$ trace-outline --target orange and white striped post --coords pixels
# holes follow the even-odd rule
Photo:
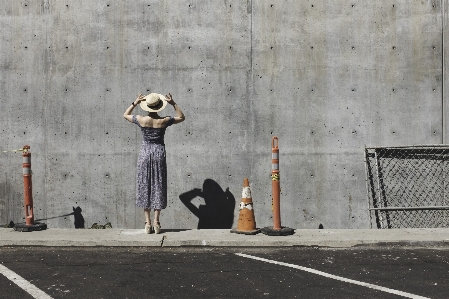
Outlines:
[[[32,192],[32,180],[31,161],[31,157],[30,146],[26,145],[21,149],[16,151],[22,151],[22,155],[23,159],[22,164],[23,171],[24,191],[24,199],[25,219],[25,223],[18,223],[14,224],[14,230],[17,231],[24,232],[39,231],[47,229],[47,224],[34,221],[33,201]]]
[[[278,137],[274,136],[272,139],[272,169],[271,173],[272,189],[272,203],[273,219],[274,225],[269,227],[262,228],[261,233],[271,236],[283,236],[290,235],[294,234],[294,229],[287,227],[281,226],[280,203],[280,181],[279,158],[279,154]]]
[[[26,145],[23,148],[22,158],[23,156],[23,169],[24,191],[24,202],[25,214],[26,226],[30,226],[34,225],[33,200],[32,195],[32,184],[31,161],[31,152],[29,152],[30,146]]]
[[[274,136],[272,139],[272,171],[271,175],[272,185],[272,199],[273,219],[274,223],[273,230],[281,230],[280,202],[280,181],[279,160],[279,156],[278,137]]]

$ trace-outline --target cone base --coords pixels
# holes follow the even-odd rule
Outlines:
[[[237,229],[233,229],[229,232],[234,233],[240,234],[253,235],[257,234],[262,230],[258,229],[249,231],[242,231]]]
[[[262,233],[269,236],[285,236],[294,234],[295,230],[291,228],[285,227],[282,226],[281,229],[277,230],[273,229],[272,225],[271,227],[265,227],[261,229]]]
[[[43,223],[36,222],[32,225],[27,225],[23,223],[15,224],[14,226],[14,230],[17,231],[24,232],[39,231],[47,229],[47,224]]]

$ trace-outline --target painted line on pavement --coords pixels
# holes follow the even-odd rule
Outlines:
[[[11,281],[28,293],[32,296],[37,299],[54,299],[41,290],[14,272],[2,265],[0,265],[0,274],[2,274]]]
[[[311,273],[340,281],[370,288],[376,290],[385,292],[401,296],[408,298],[417,299],[429,299],[429,298],[416,295],[405,292],[392,289],[376,285],[342,277],[330,274],[324,272],[309,268],[292,264],[271,260],[249,255],[240,253],[234,253],[239,256],[248,258],[273,264],[284,266],[297,269]]]

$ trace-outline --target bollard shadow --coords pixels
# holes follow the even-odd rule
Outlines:
[[[76,229],[83,228],[85,228],[85,224],[83,215],[81,214],[82,210],[79,206],[77,208],[73,207],[72,206],[73,211],[72,213],[66,214],[59,216],[45,218],[39,219],[35,219],[35,221],[40,221],[53,219],[62,218],[60,217],[74,216],[74,224]]]
[[[231,229],[234,221],[235,198],[227,187],[225,192],[218,183],[211,179],[206,179],[203,184],[203,189],[196,188],[180,195],[179,197],[181,201],[198,219],[198,229]],[[197,207],[190,201],[197,197],[202,197],[206,203]]]
[[[77,208],[73,207],[73,213],[72,213],[74,216],[74,224],[76,229],[84,229],[85,227],[85,223],[83,215],[81,214],[82,210],[79,206]]]

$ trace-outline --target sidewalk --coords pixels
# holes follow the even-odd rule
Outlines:
[[[254,235],[247,235],[230,233],[230,230],[162,230],[161,234],[145,234],[143,229],[48,229],[43,231],[25,232],[17,232],[10,228],[0,228],[0,246],[137,246],[166,247],[192,246],[201,247],[205,246],[216,247],[276,247],[297,246],[338,247],[342,248],[363,245],[392,245],[415,246],[449,246],[449,229],[442,228],[436,229],[391,229],[387,230],[367,229],[297,229],[294,235],[288,236],[268,236],[261,233]]]

